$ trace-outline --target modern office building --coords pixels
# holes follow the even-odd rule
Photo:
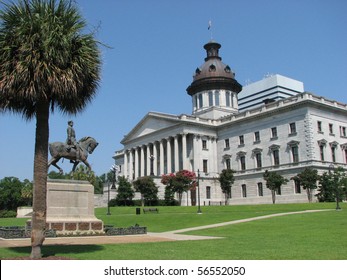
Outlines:
[[[270,102],[272,102],[287,98],[304,92],[304,85],[302,82],[277,74],[273,75],[267,75],[261,80],[247,85],[243,87],[242,91],[238,95],[238,101],[239,111],[243,111],[258,107]]]
[[[117,151],[114,156],[116,164],[120,166],[120,175],[124,175],[131,181],[139,177],[152,175],[159,188],[159,197],[164,198],[164,186],[160,183],[161,175],[185,169],[200,173],[200,200],[202,204],[219,203],[225,200],[217,179],[222,169],[232,169],[236,171],[229,204],[271,203],[271,192],[267,189],[263,176],[265,170],[275,171],[289,179],[308,167],[316,168],[321,173],[337,166],[347,167],[347,105],[303,91],[303,83],[278,75],[273,76],[243,88],[235,79],[235,75],[230,66],[224,63],[219,55],[220,44],[211,40],[204,47],[208,55],[202,65],[196,68],[192,83],[187,87],[187,92],[192,98],[192,114],[175,115],[150,111],[121,141],[124,147],[121,151]],[[292,179],[277,193],[276,203],[307,202],[307,196],[304,190]],[[197,192],[193,190],[184,195],[183,205],[195,205],[197,201]],[[239,111],[239,104],[242,99],[245,107],[248,101],[248,110]],[[273,100],[264,103],[264,98]]]

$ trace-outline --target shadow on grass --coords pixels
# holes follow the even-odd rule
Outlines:
[[[81,253],[85,254],[86,253],[88,252],[93,253],[104,250],[104,247],[100,245],[44,245],[42,248],[42,254],[44,258],[59,255],[65,255],[72,254],[77,255]],[[8,251],[11,251],[17,253],[17,254],[30,255],[31,251],[31,247],[29,246],[25,246],[27,247],[16,247],[8,248]]]

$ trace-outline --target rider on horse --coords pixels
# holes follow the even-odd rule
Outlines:
[[[75,131],[73,127],[73,122],[71,119],[69,122],[68,120],[67,137],[66,143],[67,147],[67,152],[70,152],[71,148],[75,148],[76,150],[77,159],[79,159],[79,145],[77,141],[76,140],[76,136]],[[71,163],[74,163],[74,161],[70,160]]]

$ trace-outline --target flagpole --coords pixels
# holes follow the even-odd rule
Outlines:
[[[211,41],[213,39],[212,32],[212,22],[213,21],[209,20],[208,25],[208,30],[210,30],[210,35],[211,39],[210,37]]]

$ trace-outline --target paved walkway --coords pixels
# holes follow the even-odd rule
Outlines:
[[[189,235],[185,235],[181,233],[192,231],[212,228],[259,220],[288,215],[327,211],[331,210],[305,210],[307,211],[292,212],[280,213],[256,217],[232,221],[214,224],[171,231],[159,233],[155,233],[149,232],[143,235],[112,236],[96,236],[74,237],[68,237],[46,238],[44,244],[47,245],[85,245],[106,244],[133,243],[156,242],[173,241],[192,240],[196,240],[219,239],[219,237]],[[31,246],[30,238],[26,238],[24,239],[0,239],[0,247],[18,247]]]

